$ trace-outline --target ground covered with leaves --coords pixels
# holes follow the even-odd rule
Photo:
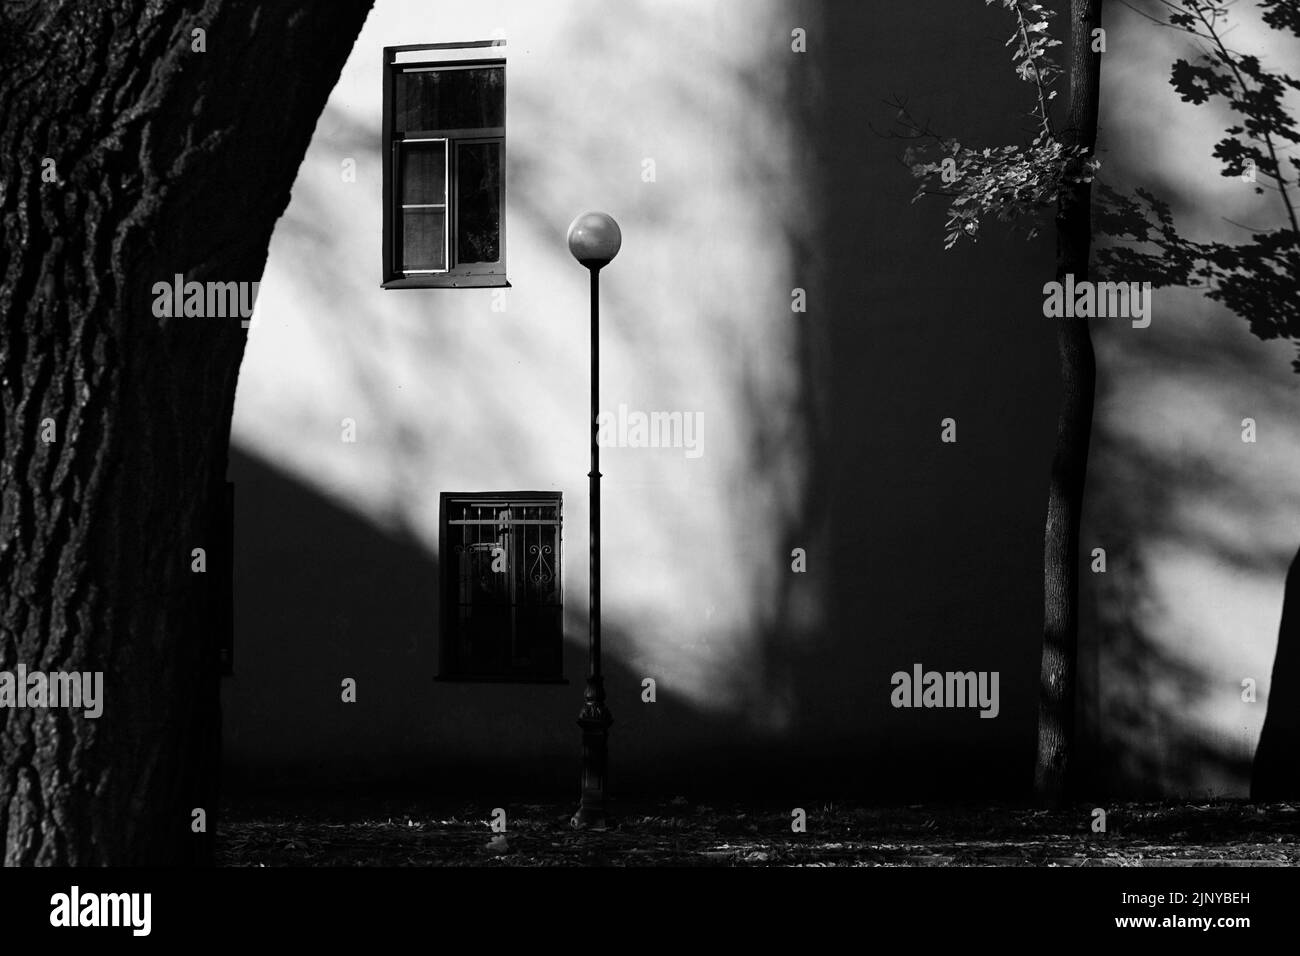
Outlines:
[[[1053,811],[1019,808],[868,807],[830,804],[806,807],[806,833],[792,830],[792,809],[696,805],[678,798],[658,804],[617,808],[604,831],[575,831],[568,823],[573,807],[554,805],[506,806],[504,833],[492,830],[493,808],[465,807],[452,811],[416,806],[286,808],[286,804],[228,808],[218,836],[218,862],[227,866],[870,866],[1126,866],[1221,865],[1286,866],[1300,863],[1300,806],[1287,804],[1253,805],[1232,802],[1116,805],[1106,808],[1105,833],[1095,832],[1093,808]]]

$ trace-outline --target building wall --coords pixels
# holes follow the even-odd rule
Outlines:
[[[577,212],[607,209],[623,223],[624,250],[603,278],[603,407],[694,414],[701,426],[698,450],[611,448],[604,453],[604,626],[621,754],[662,752],[680,737],[730,739],[708,729],[724,719],[789,722],[766,706],[762,676],[750,668],[778,577],[789,570],[773,530],[805,481],[795,407],[801,384],[789,357],[794,346],[792,241],[809,209],[789,97],[790,28],[774,3],[740,5],[529,3],[435,4],[380,1],[367,24],[318,128],[272,248],[240,384],[235,429],[239,551],[237,674],[227,684],[227,748],[233,766],[365,764],[369,772],[433,770],[483,755],[531,760],[568,782],[585,668],[587,571],[588,363],[587,273],[566,251],[565,230]],[[380,62],[384,45],[503,37],[508,39],[507,227],[509,290],[380,290]],[[439,491],[558,490],[564,494],[567,687],[436,684]],[[750,437],[758,430],[784,450],[776,468],[757,461]],[[653,707],[640,703],[641,678],[656,679],[660,697]],[[355,708],[339,701],[344,676],[359,682]],[[356,421],[356,443],[342,442],[342,420]],[[355,184],[340,174],[347,159],[356,163]]]
[[[272,246],[239,386],[230,477],[236,485],[236,666],[224,689],[227,776],[237,788],[300,782],[410,781],[450,790],[574,791],[587,626],[587,276],[565,249],[567,223],[587,208],[607,210],[622,223],[624,250],[603,276],[602,407],[701,415],[703,450],[610,448],[603,452],[604,623],[615,791],[867,792],[882,797],[987,797],[1023,794],[1032,770],[1041,609],[1041,536],[1057,394],[1053,329],[1041,313],[1041,284],[1052,271],[1051,245],[990,234],[974,247],[942,251],[942,207],[910,203],[914,185],[898,161],[903,144],[878,135],[894,116],[881,100],[903,93],[935,122],[993,143],[1018,137],[1024,92],[1005,62],[1002,13],[980,6],[953,18],[950,3],[864,4],[727,0],[377,2],[319,125]],[[509,289],[498,312],[492,290],[381,290],[381,47],[482,38],[508,39],[507,196]],[[440,491],[560,490],[565,516],[565,686],[436,683]],[[891,707],[891,673],[924,668],[999,672],[999,715]],[[957,419],[958,443],[939,442],[941,419]],[[792,29],[808,30],[808,53],[791,51]],[[340,702],[342,679],[357,680],[357,703]],[[644,677],[657,680],[658,702],[641,702]],[[807,291],[807,313],[791,311],[793,288]],[[791,572],[792,549],[806,551],[807,573]],[[341,441],[343,419],[356,421],[356,442]]]
[[[1200,289],[1155,290],[1151,326],[1142,330],[1100,322],[1094,333],[1100,372],[1084,532],[1088,548],[1106,547],[1108,572],[1084,575],[1082,598],[1088,761],[1100,789],[1125,794],[1248,795],[1254,754],[1267,707],[1295,709],[1296,690],[1272,687],[1286,573],[1300,545],[1296,475],[1300,473],[1300,431],[1294,409],[1300,379],[1290,367],[1295,348],[1284,341],[1263,342],[1252,335],[1246,321],[1205,299]],[[1214,105],[1196,106],[1181,102],[1168,80],[1172,62],[1200,54],[1181,34],[1157,28],[1121,5],[1107,11],[1110,42],[1103,73],[1101,146],[1105,181],[1124,191],[1144,186],[1168,202],[1180,230],[1198,241],[1242,242],[1250,233],[1236,223],[1267,230],[1282,225],[1277,194],[1224,175],[1211,153],[1233,119]],[[1266,66],[1295,74],[1296,38],[1265,28],[1255,9],[1244,4],[1233,8],[1233,48],[1258,55]],[[1259,440],[1242,442],[1242,422],[1256,419]],[[1244,680],[1255,682],[1254,700],[1243,700]]]

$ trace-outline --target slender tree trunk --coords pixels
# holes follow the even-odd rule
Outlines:
[[[1058,350],[1063,392],[1059,414],[1057,446],[1051,473],[1045,533],[1044,568],[1044,628],[1042,653],[1035,790],[1042,801],[1057,805],[1070,794],[1072,749],[1074,745],[1077,673],[1079,537],[1095,391],[1095,358],[1086,319],[1062,318],[1058,330]],[[1092,52],[1093,31],[1101,26],[1101,0],[1071,0],[1069,42],[1070,86],[1066,127],[1061,138],[1067,143],[1095,151],[1099,98],[1100,54]],[[1077,282],[1087,278],[1091,240],[1091,188],[1085,182],[1064,193],[1057,212],[1057,278],[1073,273]]]
[[[246,335],[239,318],[157,318],[152,287],[181,273],[187,280],[234,282],[259,280],[270,239],[321,111],[370,6],[370,0],[250,2],[246,0],[33,0],[0,7],[0,152],[6,165],[0,181],[0,439],[0,670],[104,671],[102,716],[95,720],[69,708],[0,709],[0,836],[5,864],[90,865],[177,864],[210,860],[209,839],[191,828],[194,808],[215,817],[219,676],[208,575],[191,571],[193,549],[206,548],[208,561],[222,560],[211,525],[223,493],[234,391]]]

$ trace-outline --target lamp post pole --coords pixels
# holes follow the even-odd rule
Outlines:
[[[621,233],[615,221],[604,213],[587,213],[577,218],[570,228],[568,240],[571,253],[590,271],[591,362],[589,503],[590,596],[589,611],[589,664],[583,703],[577,722],[582,731],[582,769],[580,806],[570,822],[576,829],[603,829],[606,824],[608,733],[613,720],[607,707],[601,665],[601,611],[600,572],[601,552],[599,444],[599,277],[601,269],[613,259],[621,245]]]

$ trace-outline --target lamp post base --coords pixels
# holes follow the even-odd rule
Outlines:
[[[604,703],[603,686],[589,682],[587,697],[577,722],[582,730],[582,785],[580,805],[570,822],[574,829],[602,830],[606,828],[608,728],[614,721]]]

